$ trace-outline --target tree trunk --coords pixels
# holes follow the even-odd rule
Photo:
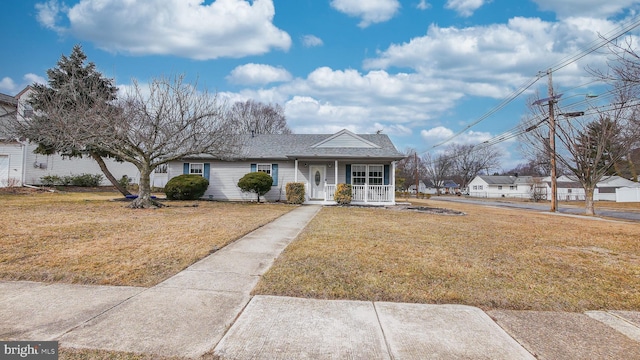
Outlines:
[[[139,166],[140,175],[138,196],[128,207],[136,209],[141,209],[156,208],[163,207],[164,205],[152,199],[151,196],[150,175],[152,171],[146,163],[141,169]]]
[[[90,156],[97,162],[101,170],[105,176],[118,191],[124,196],[131,195],[130,192],[117,181],[111,172],[110,172],[101,156],[94,152],[90,152]]]
[[[595,215],[594,204],[594,188],[587,188],[589,189],[585,189],[585,211],[586,215],[593,216]]]
[[[627,157],[630,172],[632,177],[632,181],[637,182],[638,182],[638,175],[636,170],[635,165],[632,158],[632,153],[630,152],[628,152]]]

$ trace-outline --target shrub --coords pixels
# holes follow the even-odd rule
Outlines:
[[[172,200],[195,200],[201,198],[207,190],[209,183],[207,179],[199,175],[186,174],[184,175],[180,175],[169,180],[165,186],[164,189],[167,199]]]
[[[70,180],[71,185],[75,186],[84,187],[95,187],[100,186],[104,175],[98,174],[93,175],[91,174],[82,174],[80,175],[71,176],[71,182]]]
[[[260,202],[260,196],[266,194],[270,190],[273,183],[272,177],[264,172],[250,172],[243,176],[238,182],[238,187],[244,192],[251,192],[257,194],[257,201]]]
[[[341,183],[337,184],[336,189],[334,195],[334,200],[340,205],[346,205],[351,203],[352,199],[352,186],[349,184],[348,184]]]
[[[95,187],[100,186],[103,179],[103,174],[97,174],[93,175],[91,174],[83,174],[79,175],[68,175],[64,176],[50,175],[42,176],[40,180],[43,186],[68,186],[70,185],[82,187]]]
[[[304,203],[305,199],[305,184],[301,182],[296,182],[292,183],[286,183],[286,198],[288,203],[293,204],[300,204]]]
[[[128,188],[131,182],[131,180],[127,175],[123,175],[120,180],[118,180],[119,185],[123,188],[126,189]]]
[[[42,185],[46,186],[50,186],[61,185],[62,180],[59,176],[53,175],[45,175],[47,176],[43,176],[40,178]]]

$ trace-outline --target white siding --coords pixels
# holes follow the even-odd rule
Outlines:
[[[168,167],[168,179],[183,174],[184,162],[210,163],[209,186],[203,198],[221,201],[250,201],[255,199],[255,194],[242,192],[237,186],[238,180],[251,171],[251,164],[264,163],[278,164],[278,184],[271,189],[265,196],[266,201],[286,201],[286,184],[295,181],[295,161],[275,161],[271,160],[257,161],[229,162],[213,160],[192,160],[194,161],[171,162]],[[314,165],[326,165],[326,180],[328,185],[335,185],[335,161],[304,161],[300,160],[298,166],[298,181],[308,185],[310,174],[310,167]],[[346,166],[347,162],[338,162],[338,183],[345,183]],[[359,162],[355,161],[354,164],[391,165],[378,162]]]
[[[78,158],[66,159],[59,155],[46,155],[34,154],[33,151],[36,147],[35,145],[28,145],[26,154],[25,183],[27,184],[40,185],[42,176],[52,175],[61,176],[87,174],[103,174],[97,163],[92,158]],[[123,175],[127,175],[136,184],[139,179],[139,172],[135,166],[126,162],[120,163],[110,159],[105,159],[105,163],[116,179],[120,179]],[[107,186],[112,184],[104,177],[101,185]]]
[[[23,156],[23,145],[16,143],[0,143],[0,155],[6,156],[8,161],[8,171],[0,176],[4,176],[0,180],[0,187],[5,187],[9,185],[22,186],[23,168],[23,164],[22,160]]]

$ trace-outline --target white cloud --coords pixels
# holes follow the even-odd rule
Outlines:
[[[287,33],[275,27],[272,22],[275,14],[273,0],[256,0],[251,2],[240,0],[217,0],[207,5],[203,0],[172,0],[147,2],[123,0],[103,0],[99,1],[83,0],[68,9],[58,6],[56,0],[37,5],[38,18],[42,25],[60,32],[68,33],[80,39],[93,42],[100,48],[113,52],[121,52],[137,55],[172,55],[201,60],[229,57],[235,58],[266,53],[274,49],[288,50],[291,44],[291,38]],[[68,29],[58,25],[57,18],[61,13],[65,14],[69,22]]]
[[[0,80],[0,91],[7,93],[12,93],[14,92],[16,88],[16,84],[15,83],[12,79],[8,77],[5,77]]]
[[[323,44],[323,40],[313,35],[303,35],[302,40],[303,46],[308,47],[313,47],[322,46]]]
[[[533,78],[538,72],[575,54],[593,45],[593,41],[599,39],[598,34],[606,32],[615,27],[614,23],[604,20],[571,18],[556,23],[543,21],[537,18],[528,18],[516,17],[506,23],[462,28],[452,27],[442,28],[435,25],[430,26],[425,36],[417,37],[403,44],[393,44],[385,50],[378,52],[377,57],[365,60],[364,69],[410,68],[430,79],[447,79],[449,86],[453,89],[471,95],[503,98],[527,81]],[[562,76],[557,79],[559,84],[566,83],[575,84],[585,82],[586,73],[583,69],[587,66],[598,67],[604,65],[606,60],[603,54],[594,54],[563,69]]]
[[[640,9],[640,5],[637,0],[609,0],[605,1],[599,0],[565,0],[561,1],[555,0],[532,0],[539,6],[540,10],[555,12],[560,18],[575,17],[584,17],[607,18],[628,11],[635,13]]]
[[[422,10],[426,10],[432,7],[431,6],[426,0],[420,0],[420,1],[416,6],[416,8]]]
[[[430,145],[434,145],[449,139],[456,134],[454,131],[443,126],[439,126],[426,130],[422,130],[420,133],[421,137]],[[493,138],[493,134],[486,132],[481,132],[469,130],[451,139],[450,143],[476,145]]]
[[[61,4],[56,0],[50,0],[44,3],[37,3],[35,6],[37,13],[36,17],[39,23],[45,27],[59,32],[64,30],[56,25],[60,19],[60,14],[68,9],[62,4]]]
[[[290,81],[292,78],[291,74],[285,69],[269,65],[250,63],[239,66],[233,69],[226,79],[232,83],[247,85],[262,85],[275,82],[283,82]]]
[[[465,17],[469,17],[474,14],[472,13],[489,1],[486,0],[448,0],[446,4],[445,3],[445,8],[453,10],[457,12],[461,16]]]
[[[331,0],[331,6],[335,9],[350,16],[361,18],[361,22],[357,25],[362,28],[365,28],[372,24],[377,23],[385,22],[391,19],[398,11],[400,7],[398,0],[369,0],[365,1],[359,0]]]
[[[29,85],[36,83],[41,84],[46,84],[46,79],[40,76],[30,73],[23,76],[23,81],[17,84],[13,79],[9,77],[5,77],[0,80],[0,91],[7,94],[14,95],[21,91]]]

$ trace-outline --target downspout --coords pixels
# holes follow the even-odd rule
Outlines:
[[[295,163],[294,168],[295,166],[294,177],[294,182],[298,182],[298,159],[295,159]]]

